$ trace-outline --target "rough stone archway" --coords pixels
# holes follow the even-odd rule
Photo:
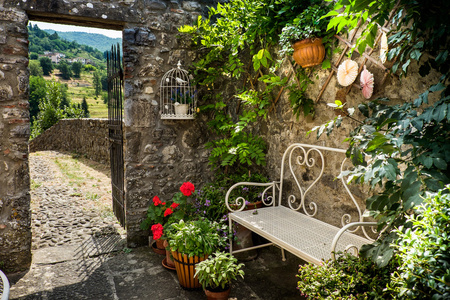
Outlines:
[[[206,176],[207,162],[206,150],[199,149],[202,130],[189,130],[199,125],[193,121],[163,122],[159,119],[158,88],[161,76],[179,61],[188,66],[195,55],[181,39],[177,38],[177,29],[180,25],[189,24],[198,16],[205,5],[218,1],[144,0],[0,0],[0,250],[0,266],[6,270],[18,270],[27,268],[31,262],[31,226],[29,173],[28,164],[28,141],[30,130],[28,96],[28,55],[27,22],[31,20],[123,30],[123,60],[125,72],[125,187],[127,243],[131,247],[147,244],[149,232],[143,232],[139,227],[152,195],[157,194],[161,196],[172,194],[183,180],[194,180]]]

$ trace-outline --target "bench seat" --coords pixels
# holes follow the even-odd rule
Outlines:
[[[314,218],[309,217],[304,214],[283,206],[272,206],[257,209],[258,214],[254,214],[254,210],[240,211],[230,213],[229,218],[263,237],[279,247],[288,251],[306,261],[321,265],[321,260],[327,260],[331,258],[332,241],[341,229]],[[362,245],[372,243],[371,241],[354,234],[345,231],[340,238],[335,250],[345,252],[347,245],[356,245],[359,249]]]

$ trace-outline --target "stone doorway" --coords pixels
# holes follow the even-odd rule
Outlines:
[[[89,148],[88,153],[74,154],[79,149],[67,149],[74,151],[72,154],[50,151],[30,153],[29,157],[31,209],[32,219],[31,225],[32,231],[32,248],[34,254],[48,250],[43,249],[49,247],[55,252],[58,247],[69,252],[73,247],[82,249],[94,246],[102,251],[108,251],[122,247],[125,241],[126,233],[119,225],[112,211],[111,187],[115,184],[111,184],[110,167],[107,163],[103,164],[83,158],[83,154],[87,154],[96,150]],[[42,21],[49,21],[53,23],[39,23],[49,29],[57,30],[59,25],[42,17],[37,17]],[[69,101],[74,104],[74,92],[69,88]],[[86,31],[86,27],[73,27],[65,30]],[[71,134],[60,130],[58,134],[62,136],[67,136]],[[107,249],[103,249],[104,239],[109,240]],[[63,83],[67,82],[59,77],[50,78]],[[37,138],[32,144],[41,142],[46,140]],[[104,119],[108,116],[107,105],[106,103]],[[108,148],[108,143],[103,143],[104,148]],[[74,23],[72,20],[64,23]],[[76,25],[86,25],[81,22]],[[65,129],[70,131],[70,126]],[[85,140],[88,145],[90,140]],[[104,72],[106,73],[106,64]],[[31,17],[30,21],[34,21]]]
[[[5,249],[0,254],[0,261],[8,270],[23,270],[29,268],[31,261],[31,237],[30,184],[28,161],[28,139],[30,132],[28,108],[28,47],[27,20],[51,22],[119,30],[123,31],[124,93],[124,128],[125,190],[127,246],[135,247],[148,244],[148,232],[141,230],[140,225],[150,202],[150,195],[155,194],[168,197],[176,192],[180,182],[191,180],[200,181],[209,177],[207,162],[207,149],[198,149],[202,131],[196,122],[164,122],[159,118],[158,95],[160,80],[164,73],[176,66],[178,60],[185,66],[189,66],[196,54],[189,49],[190,40],[179,36],[178,27],[193,23],[207,5],[216,3],[216,0],[188,1],[154,0],[26,0],[0,0],[0,173],[0,248]]]

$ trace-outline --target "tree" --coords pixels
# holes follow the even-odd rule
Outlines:
[[[54,33],[49,36],[50,41],[51,40],[55,40],[60,38],[59,37],[56,31]]]
[[[46,96],[46,82],[43,77],[34,76],[30,76],[29,87],[30,85],[29,91],[30,89],[29,101],[30,109],[29,107],[30,113],[30,117],[31,123],[33,123],[39,112],[39,104]]]
[[[86,102],[86,97],[83,97],[83,99],[81,105],[81,109],[82,109],[84,113],[84,117],[87,118],[91,117],[90,116],[90,114],[87,101]]]
[[[30,74],[32,76],[37,76],[42,77],[43,75],[43,70],[39,62],[34,60],[33,60],[29,62]]]
[[[73,72],[74,77],[79,78],[80,78],[81,71],[82,67],[82,63],[80,62],[73,62],[71,68]]]
[[[32,130],[31,135],[31,140],[55,124],[61,119],[68,117],[75,118],[80,118],[84,115],[83,111],[72,104],[63,108],[61,104],[64,98],[64,85],[53,81],[47,81],[45,85],[46,89],[45,97],[41,98],[39,104],[39,111],[36,118],[31,127]]]
[[[72,71],[70,65],[64,60],[63,60],[59,63],[58,68],[60,71],[63,79],[67,80],[71,78],[72,74]]]
[[[101,74],[98,70],[94,72],[93,77],[93,84],[95,91],[95,95],[98,97],[100,94],[102,90]]]
[[[41,66],[43,70],[43,74],[47,76],[51,74],[53,69],[53,65],[51,59],[47,57],[41,57],[39,60]]]
[[[103,91],[107,91],[108,89],[108,79],[107,74],[103,72],[101,79],[102,89]]]
[[[38,54],[34,52],[30,52],[29,58],[32,60],[38,60],[39,58]]]

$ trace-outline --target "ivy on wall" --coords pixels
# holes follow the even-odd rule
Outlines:
[[[234,0],[224,4],[218,4],[216,8],[210,8],[209,17],[205,19],[200,17],[193,26],[184,26],[179,29],[180,32],[190,34],[194,45],[201,56],[194,64],[194,76],[199,85],[203,85],[206,90],[214,92],[223,82],[233,82],[235,87],[231,97],[225,97],[220,93],[205,93],[204,105],[200,108],[202,112],[209,112],[213,116],[208,124],[219,138],[208,143],[207,147],[211,148],[210,163],[215,168],[225,167],[244,172],[254,165],[264,165],[266,146],[263,140],[252,133],[252,127],[261,120],[267,118],[269,109],[278,99],[285,86],[288,91],[294,114],[298,116],[302,112],[306,115],[314,112],[313,101],[305,96],[305,90],[310,81],[304,70],[300,69],[295,75],[298,84],[288,84],[290,78],[278,74],[278,70],[284,58],[273,57],[274,50],[278,45],[283,28],[294,22],[302,12],[308,12],[308,7],[323,5],[321,0],[300,1],[294,0]],[[323,8],[319,11],[324,14],[328,11]],[[316,23],[323,23],[317,18]]]

